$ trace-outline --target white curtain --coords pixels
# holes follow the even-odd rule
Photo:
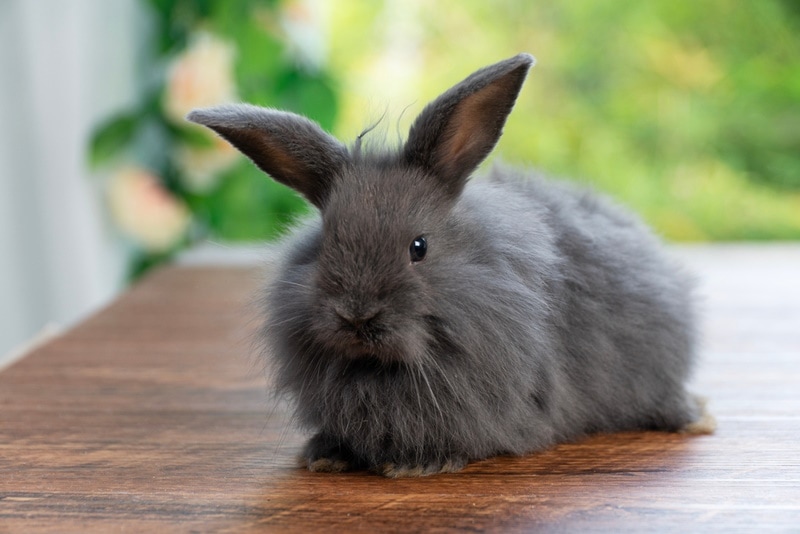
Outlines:
[[[11,349],[33,338],[48,324],[67,326],[110,299],[121,288],[126,253],[115,242],[105,218],[98,180],[88,169],[85,158],[86,143],[92,127],[101,118],[131,102],[135,91],[134,66],[143,18],[138,2],[131,0],[0,0],[0,368],[11,356]]]

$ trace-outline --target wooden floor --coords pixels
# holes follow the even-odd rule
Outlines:
[[[418,479],[390,480],[363,473],[336,475],[313,474],[294,467],[294,457],[304,438],[291,427],[286,408],[270,400],[259,363],[249,357],[247,301],[258,281],[257,271],[247,268],[171,267],[152,275],[106,310],[0,372],[0,532],[321,530],[346,531],[464,529],[482,531],[800,531],[800,247],[686,247],[677,251],[703,279],[705,330],[704,358],[693,389],[709,397],[720,427],[714,436],[691,437],[648,432],[600,436],[523,458],[496,458],[471,465],[461,473]]]

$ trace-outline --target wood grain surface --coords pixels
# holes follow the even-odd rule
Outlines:
[[[295,455],[305,438],[292,427],[289,408],[271,398],[261,363],[253,358],[249,338],[254,326],[246,305],[259,281],[258,271],[248,268],[169,267],[153,274],[105,310],[0,373],[0,532],[223,531],[440,531],[454,529],[477,531],[800,531],[800,248],[717,247],[680,250],[703,280],[706,343],[693,389],[709,397],[720,427],[715,435],[694,437],[656,433],[632,433],[599,436],[522,458],[500,457],[472,464],[461,473],[417,479],[391,480],[364,473],[332,475],[310,473],[295,467]]]

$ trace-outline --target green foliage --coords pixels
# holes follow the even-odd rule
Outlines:
[[[94,133],[90,142],[90,152],[89,156],[91,164],[95,166],[107,162],[116,156],[128,146],[132,141],[136,132],[139,122],[135,115],[127,114],[115,116],[100,125]]]
[[[417,102],[403,117],[406,124],[427,100],[476,68],[525,50],[538,58],[496,152],[509,162],[533,165],[551,174],[580,180],[612,194],[638,211],[665,236],[681,240],[800,239],[800,4],[792,0],[769,0],[735,3],[728,0],[620,2],[593,0],[554,2],[444,0],[440,2],[416,3],[405,12],[391,12],[393,25],[404,24],[406,35],[391,32],[385,24],[390,10],[342,0],[335,11],[335,29],[361,24],[360,36],[370,35],[371,47],[343,32],[334,39],[332,56],[336,69],[349,73],[354,65],[363,66],[358,79],[388,78],[387,84],[369,89],[405,98],[399,105]],[[362,127],[372,94],[356,91],[342,95],[342,117],[338,130],[347,135]],[[399,45],[416,54],[408,93],[398,92],[386,70],[394,67],[388,58]]]

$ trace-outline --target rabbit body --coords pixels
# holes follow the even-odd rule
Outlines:
[[[631,214],[604,198],[581,188],[497,167],[488,180],[468,180],[476,165],[493,149],[532,60],[520,55],[477,72],[430,104],[416,121],[401,151],[372,154],[343,147],[308,121],[289,114],[242,105],[192,113],[189,118],[217,130],[275,178],[294,187],[320,208],[320,215],[294,231],[285,242],[283,262],[264,296],[265,324],[262,336],[276,371],[277,387],[294,399],[299,424],[315,432],[302,454],[304,464],[316,472],[368,468],[389,476],[411,476],[458,470],[469,461],[499,454],[523,454],[591,433],[638,429],[683,430],[698,422],[702,409],[685,390],[695,353],[695,321],[689,278],[667,258],[658,240]]]

